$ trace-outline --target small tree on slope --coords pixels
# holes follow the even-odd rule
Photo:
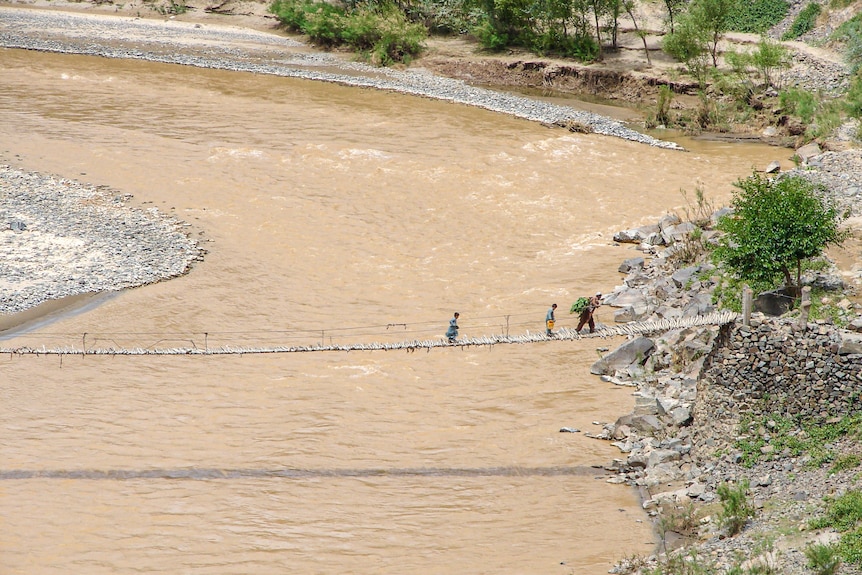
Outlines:
[[[725,232],[715,256],[743,280],[774,282],[781,276],[789,293],[799,297],[802,261],[821,255],[826,246],[840,244],[849,234],[839,229],[842,217],[832,203],[817,194],[820,188],[798,176],[773,179],[755,173],[749,177],[734,184],[738,189],[734,194],[732,205],[734,212],[720,220],[717,228]]]

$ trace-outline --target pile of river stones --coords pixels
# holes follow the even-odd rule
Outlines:
[[[130,206],[131,197],[106,188],[0,166],[0,241],[3,257],[0,261],[0,313],[7,314],[23,311],[48,301],[89,293],[109,292],[156,282],[183,274],[204,255],[197,242],[187,234],[189,225],[166,215],[153,208],[143,209]]]
[[[854,487],[858,469],[832,474],[828,468],[810,468],[808,457],[781,453],[748,469],[733,442],[738,435],[738,416],[717,418],[714,414],[724,403],[719,391],[705,393],[699,386],[704,363],[717,339],[719,328],[710,326],[669,331],[656,337],[635,336],[591,366],[591,372],[608,383],[633,387],[634,410],[613,423],[596,422],[601,431],[585,435],[612,442],[623,454],[605,467],[615,474],[607,481],[635,486],[641,490],[644,508],[654,519],[692,505],[718,508],[717,488],[722,482],[750,481],[750,495],[758,512],[740,535],[728,538],[714,515],[700,520],[694,540],[675,540],[725,571],[740,564],[746,569],[767,566],[777,573],[796,575],[807,573],[804,548],[814,542],[834,542],[839,534],[808,532],[808,523],[827,495],[836,495]],[[613,239],[644,254],[624,259],[619,268],[624,282],[604,299],[613,309],[616,322],[657,320],[663,318],[704,314],[713,311],[712,296],[718,281],[711,263],[681,264],[695,228],[700,236],[697,241],[716,242],[719,233],[709,228],[731,210],[722,207],[698,226],[669,213],[654,225],[619,231]],[[800,175],[825,186],[822,192],[856,215],[861,205],[859,187],[862,170],[845,171],[847,166],[862,167],[862,154],[858,151],[843,153],[830,152],[806,155],[800,167],[783,174]],[[807,275],[802,283],[832,290],[831,300],[844,308],[850,329],[862,332],[862,312],[843,295],[851,288],[834,269]],[[655,566],[661,555],[622,561],[611,572],[628,573]],[[789,321],[753,313],[752,330],[762,323],[782,329],[780,323]],[[861,451],[854,442],[837,442],[831,449]],[[793,541],[776,533],[788,530],[805,532]],[[764,540],[781,539],[780,549],[763,545]],[[855,566],[844,566],[841,573],[861,573]],[[853,282],[862,283],[862,270],[855,270]],[[770,429],[755,431],[769,436]]]

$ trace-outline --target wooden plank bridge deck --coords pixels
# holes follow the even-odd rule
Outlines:
[[[302,352],[402,350],[411,351],[438,348],[462,348],[476,346],[491,346],[505,344],[524,344],[553,341],[568,341],[592,338],[604,338],[651,334],[697,326],[714,325],[719,326],[736,321],[738,314],[730,311],[720,311],[709,314],[647,322],[633,322],[600,328],[592,334],[584,333],[579,334],[573,329],[561,328],[549,337],[543,332],[529,332],[519,335],[507,335],[499,334],[476,337],[464,337],[451,344],[446,338],[382,343],[327,344],[297,346],[245,347],[227,346],[223,347],[149,348],[100,348],[48,347],[34,348],[30,347],[0,348],[0,353],[14,355],[95,355],[158,356],[181,355],[232,355],[298,353]]]

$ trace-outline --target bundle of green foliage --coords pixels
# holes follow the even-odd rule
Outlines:
[[[834,205],[819,195],[817,186],[798,176],[771,179],[755,172],[749,177],[734,184],[738,189],[732,200],[733,213],[720,219],[717,228],[725,232],[714,254],[717,260],[744,280],[772,283],[782,277],[789,293],[799,294],[803,260],[819,256],[827,246],[840,244],[849,234],[839,226],[843,218]]]
[[[580,314],[589,306],[590,302],[590,298],[583,296],[577,299],[572,305],[570,309],[570,314]]]
[[[372,62],[382,65],[388,65],[394,62],[407,62],[420,51],[428,32],[422,25],[409,22],[401,9],[389,2],[346,5],[314,0],[275,0],[269,9],[285,27],[307,34],[314,42],[326,47],[345,45],[366,55]]]
[[[739,484],[722,483],[716,488],[721,502],[722,508],[718,518],[720,525],[725,528],[730,536],[738,534],[755,513],[755,509],[748,500],[747,495],[749,487],[748,479],[743,479]]]

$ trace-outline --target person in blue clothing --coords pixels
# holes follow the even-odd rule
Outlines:
[[[555,311],[558,306],[555,302],[549,309],[546,315],[546,336],[552,336],[553,334],[552,330],[554,326],[555,322]]]
[[[458,312],[455,312],[453,317],[449,323],[449,327],[445,335],[448,339],[449,343],[454,343],[458,335],[459,326],[457,324],[458,319],[460,315]]]

